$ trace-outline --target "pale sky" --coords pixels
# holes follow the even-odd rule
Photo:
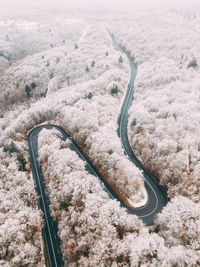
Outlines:
[[[196,5],[200,6],[200,0],[0,0],[0,4],[1,8],[4,7],[12,9],[15,8],[31,7],[29,8],[36,7],[52,7],[56,6],[63,7],[73,8],[85,6],[98,4],[110,7],[114,7],[116,9],[120,9],[125,11],[129,11],[137,9],[145,9],[161,7],[182,7],[186,8],[196,4]]]

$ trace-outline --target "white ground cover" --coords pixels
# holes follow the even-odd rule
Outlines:
[[[120,140],[117,136],[117,119],[120,112],[120,101],[126,89],[127,81],[129,74],[125,72],[128,68],[128,64],[125,57],[123,63],[118,63],[119,53],[112,48],[112,43],[108,34],[104,29],[103,33],[99,28],[94,26],[88,30],[89,36],[86,41],[83,40],[80,49],[73,50],[74,56],[73,64],[77,63],[78,68],[74,68],[75,83],[78,86],[68,86],[59,91],[55,86],[54,89],[58,92],[50,92],[48,97],[41,102],[37,102],[33,105],[36,109],[30,108],[28,113],[34,109],[35,114],[44,112],[57,113],[59,116],[58,120],[72,135],[79,144],[84,147],[93,161],[100,166],[105,173],[109,176],[111,183],[115,184],[124,197],[129,198],[131,202],[138,204],[142,201],[142,203],[146,202],[146,194],[145,190],[140,190],[144,187],[141,172],[135,167],[131,163],[124,155]],[[95,66],[91,67],[88,73],[85,69],[86,64],[88,65],[95,59]],[[112,89],[115,85],[118,88],[116,93],[112,93]],[[27,120],[24,111],[23,113],[23,120]],[[43,118],[38,118],[39,122],[45,118],[45,114]],[[106,56],[107,49],[110,54]],[[40,64],[40,73],[44,74],[41,69]],[[40,77],[41,81],[45,80]],[[94,49],[94,41],[96,46]],[[68,62],[70,68],[72,67]]]
[[[121,255],[123,264],[126,264],[125,254],[126,252],[126,247],[120,237],[126,232],[131,232],[134,237],[141,231],[145,231],[142,227],[142,223],[138,220],[136,216],[128,215],[124,209],[120,208],[119,204],[116,200],[112,200],[99,181],[97,177],[87,173],[85,170],[85,162],[79,158],[76,153],[68,148],[70,141],[63,142],[57,137],[61,134],[55,129],[51,130],[43,129],[39,135],[39,159],[42,163],[44,174],[46,178],[46,182],[51,201],[51,208],[54,219],[58,221],[59,228],[59,232],[62,242],[62,249],[65,261],[72,265],[77,264],[83,266],[98,266],[107,264],[111,264],[116,261]]]
[[[85,162],[79,158],[77,154],[70,149],[70,140],[62,141],[59,137],[61,134],[55,129],[51,130],[43,129],[39,135],[39,159],[42,164],[44,173],[46,180],[47,191],[51,200],[51,212],[54,219],[58,221],[59,234],[61,239],[64,261],[70,266],[80,265],[81,266],[138,266],[139,263],[149,266],[155,266],[170,267],[174,265],[179,266],[197,266],[199,263],[199,250],[200,246],[199,237],[199,226],[200,218],[199,205],[184,197],[177,197],[168,205],[158,217],[154,229],[149,229],[143,226],[141,222],[136,216],[128,215],[125,209],[120,208],[119,204],[116,200],[112,200],[99,181],[97,177],[87,173],[85,170]],[[158,232],[152,234],[152,230]]]
[[[74,41],[72,48],[56,47],[26,58],[12,67],[14,78],[8,78],[9,69],[4,72],[7,78],[1,76],[0,95],[10,90],[19,106],[9,104],[10,112],[1,100],[0,138],[0,266],[41,266],[43,263],[41,237],[42,221],[37,207],[36,194],[29,164],[26,164],[26,172],[19,171],[18,153],[3,152],[3,147],[14,141],[28,163],[28,147],[25,134],[32,128],[42,122],[54,121],[63,126],[84,149],[93,161],[119,185],[120,190],[138,196],[137,201],[143,199],[140,193],[143,187],[142,176],[125,157],[119,140],[116,133],[118,116],[123,96],[127,85],[130,70],[125,56],[121,65],[118,61],[120,54],[114,50],[110,38],[104,28],[105,22],[98,21],[98,26],[93,19],[92,26],[77,33],[76,40],[83,36],[78,49],[74,49]],[[134,216],[128,215],[125,210],[121,209],[116,201],[111,199],[96,178],[85,172],[83,163],[76,154],[54,137],[48,145],[41,140],[41,157],[52,205],[52,214],[59,222],[59,233],[62,240],[62,247],[65,259],[73,266],[139,266],[160,266],[165,267],[178,266],[200,266],[199,241],[200,232],[199,225],[199,210],[198,197],[190,192],[195,186],[191,178],[189,190],[180,183],[186,178],[180,180],[173,186],[167,183],[169,195],[177,195],[157,218],[155,227],[148,229]],[[170,22],[172,18],[177,22],[177,27],[187,28],[188,23],[182,23],[185,19],[173,13],[158,13],[150,15],[135,16],[131,22],[133,27],[128,27],[131,34],[134,28],[136,39],[130,34],[129,48],[136,48],[134,54],[139,65],[136,86],[136,96],[130,120],[131,127],[130,134],[131,144],[135,136],[141,139],[133,145],[137,148],[144,137],[148,118],[156,114],[157,102],[155,98],[156,92],[164,96],[165,86],[174,75],[180,75],[181,79],[174,81],[172,85],[183,85],[182,95],[192,106],[190,111],[198,109],[190,90],[196,88],[192,94],[198,93],[197,69],[186,67],[195,55],[198,62],[198,53],[193,55],[189,49],[184,49],[189,59],[180,56],[182,67],[178,72],[171,60],[166,60],[167,55],[176,54],[177,50],[173,47],[164,51],[162,57],[155,51],[161,52],[166,40],[165,39],[159,49],[151,49],[151,45],[158,45],[153,40],[157,35],[153,23],[168,19],[164,25],[160,23],[164,36],[169,37],[165,29],[171,29]],[[168,132],[164,128],[162,136],[158,125],[159,137],[154,141],[149,159],[152,172],[158,173],[163,171],[161,159],[169,160],[162,146]],[[182,164],[180,169],[184,174],[186,166],[192,176],[194,162],[191,150],[184,148],[178,164]],[[175,123],[181,109],[183,114],[186,107],[182,101],[182,106],[167,112],[168,123],[173,122],[169,136],[175,136],[179,128]],[[187,134],[190,128],[191,138],[187,135],[187,145],[193,148],[195,126],[193,111],[189,113],[188,123],[183,126]],[[25,100],[24,86],[26,81],[38,83],[31,99]],[[151,112],[145,110],[149,102],[139,107],[136,114],[137,101],[141,100],[139,91],[148,99],[146,89],[151,95]],[[113,25],[112,30],[117,29],[115,35],[126,41],[121,31],[127,29],[124,16],[122,22],[118,16],[117,21],[126,27],[117,27]],[[142,79],[154,73],[154,65],[160,77],[150,88],[148,79]],[[48,87],[47,98],[37,99],[43,90],[43,84]],[[171,104],[177,100],[175,86],[175,90],[168,92]],[[198,38],[198,34],[185,35],[184,41],[190,46],[190,38]],[[161,72],[161,66],[165,66],[172,70],[169,77]],[[148,25],[147,39],[141,43],[141,37]],[[193,200],[180,196],[184,188]],[[146,63],[146,58],[152,58],[155,53],[155,64]],[[162,149],[160,154],[153,151],[159,142]],[[175,138],[167,143],[167,147],[174,148]],[[198,30],[197,17],[190,28]],[[21,81],[22,86],[15,86],[14,79]],[[135,151],[145,162],[145,158],[139,150]],[[152,165],[155,156],[160,166]],[[152,133],[155,128],[155,121],[159,122],[155,116],[152,127]],[[185,88],[183,81],[194,86]],[[184,147],[185,139],[179,139],[180,144]],[[159,176],[164,185],[166,176]],[[144,149],[150,144],[145,138]],[[6,231],[11,224],[12,231]],[[184,163],[185,153],[187,154],[186,160],[187,164]],[[43,54],[48,62],[43,62]],[[118,92],[113,91],[117,84]],[[164,172],[169,173],[168,166]],[[189,123],[191,117],[194,124]],[[85,71],[88,64],[89,72]],[[197,175],[198,164],[195,170]],[[95,65],[91,66],[94,59]],[[173,42],[173,36],[169,42]],[[66,51],[66,57],[62,51]],[[56,60],[58,54],[60,59]]]
[[[169,198],[179,194],[186,196],[199,203],[200,189],[200,181],[199,177],[200,165],[199,161],[200,157],[200,141],[199,137],[200,127],[200,114],[199,101],[200,95],[199,76],[200,52],[198,44],[200,40],[200,17],[185,17],[167,10],[138,15],[124,23],[124,27],[129,29],[120,35],[118,28],[115,32],[120,38],[120,42],[130,51],[138,66],[135,88],[135,99],[130,111],[129,126],[129,135],[131,144],[135,152],[147,168],[168,190]],[[125,27],[126,23],[130,27]]]
[[[1,72],[0,81],[0,91],[1,111],[9,108],[13,109],[13,106],[27,101],[28,95],[27,97],[26,85],[29,89],[29,98],[34,100],[44,96],[46,91],[56,90],[67,84],[71,84],[74,79],[72,73],[75,72],[74,67],[71,63],[71,55],[74,51],[74,46],[85,31],[87,24],[81,20],[73,21],[65,19],[60,21],[54,18],[53,21],[35,22],[35,23],[26,21],[12,22],[5,22],[0,28],[3,27],[1,32],[2,36],[1,42],[5,39],[6,44],[0,43],[0,69],[2,69],[10,64],[10,67]],[[20,55],[12,60],[11,59],[14,52]],[[12,62],[18,60],[17,63],[11,65]],[[20,53],[21,49],[23,52],[22,56]],[[6,63],[7,58],[9,58],[8,63]],[[74,64],[77,65],[76,59]],[[7,36],[11,36],[8,40]]]
[[[41,233],[42,225],[41,215],[37,205],[37,197],[35,191],[33,179],[32,175],[30,173],[30,167],[28,163],[26,172],[19,171],[19,167],[17,159],[17,153],[3,152],[2,146],[0,149],[0,265],[3,266],[41,266],[42,262],[44,262],[43,253],[43,245]],[[18,142],[17,147],[24,151],[24,142]],[[26,159],[28,159],[28,152],[26,152]]]
[[[25,58],[28,55],[30,55],[44,51],[54,47],[65,46],[70,46],[79,40],[77,37],[82,34],[87,24],[81,19],[74,20],[67,18],[60,18],[55,15],[53,17],[49,14],[48,18],[43,17],[42,19],[38,13],[38,16],[32,17],[31,19],[25,18],[2,18],[0,21],[0,72],[10,65],[18,60]],[[6,63],[2,64],[2,59],[4,59]]]
[[[94,39],[98,37],[98,28],[93,27],[94,36],[84,44],[86,38],[81,41],[82,46],[79,50],[73,51],[78,53],[76,62],[83,67],[82,75],[84,78],[80,76],[81,83],[74,80],[75,85],[68,85],[61,89],[50,93],[47,97],[32,103],[28,102],[23,105],[19,105],[13,110],[9,111],[3,110],[3,115],[0,119],[1,173],[2,179],[5,179],[6,183],[1,181],[0,193],[6,195],[14,201],[15,198],[20,199],[15,202],[20,204],[19,210],[15,211],[14,206],[8,208],[4,214],[1,221],[0,230],[9,239],[1,240],[1,245],[3,248],[2,260],[1,264],[6,266],[7,262],[14,262],[16,267],[28,261],[31,267],[32,261],[35,265],[42,262],[41,235],[40,231],[42,226],[41,218],[37,208],[36,195],[34,189],[34,182],[30,170],[29,163],[26,165],[26,172],[19,171],[17,157],[17,153],[3,152],[3,147],[10,144],[12,140],[18,146],[28,163],[28,149],[26,139],[26,133],[34,126],[42,122],[53,120],[60,124],[69,131],[78,142],[87,149],[91,159],[96,160],[104,171],[108,173],[112,180],[115,178],[115,173],[117,173],[115,182],[121,182],[120,177],[123,177],[127,182],[127,190],[123,184],[119,184],[119,188],[125,192],[128,197],[134,196],[136,202],[145,197],[140,192],[140,186],[143,187],[142,175],[137,169],[133,167],[123,154],[122,148],[116,132],[117,126],[117,117],[120,111],[120,101],[126,88],[128,74],[123,71],[128,69],[128,65],[125,58],[123,64],[118,63],[119,53],[113,49],[111,40],[106,31],[100,32],[96,49],[92,49]],[[16,239],[16,246],[21,247],[24,253],[21,257],[17,248],[8,253],[10,241],[11,243],[21,225],[21,220],[16,220],[16,228],[14,228],[13,236],[7,235],[6,228],[6,218],[10,218],[10,213],[16,214],[27,205],[21,204],[23,200],[22,187],[24,192],[30,190],[34,197],[30,194],[24,196],[28,197],[29,215],[36,213],[35,217],[26,217],[26,225],[38,225],[31,232],[30,239],[26,238]],[[88,60],[88,67],[94,58],[96,71],[91,69],[88,73],[85,70],[86,61],[88,53],[92,56]],[[34,252],[29,255],[24,246],[27,242],[27,248],[32,244]],[[81,73],[77,67],[73,74],[78,78]],[[7,198],[1,197],[3,207],[7,205]],[[118,86],[118,92],[112,93],[113,86]],[[33,61],[37,61],[37,54],[30,57]],[[94,141],[97,145],[97,140],[100,144],[101,150],[99,151],[98,146],[93,145]],[[125,171],[119,170],[123,166],[129,166]],[[110,144],[103,139],[108,137],[111,139]],[[37,72],[42,74],[42,65],[37,69],[41,70]],[[15,184],[19,182],[20,190],[18,190]],[[34,236],[39,230],[36,241]],[[17,91],[15,97],[20,96]],[[108,56],[105,55],[108,49]],[[85,54],[85,58],[80,58]],[[109,157],[109,153],[114,155]],[[7,178],[12,176],[12,180]],[[110,152],[107,149],[108,144]],[[19,217],[23,215],[21,212]],[[41,254],[37,252],[41,250]]]

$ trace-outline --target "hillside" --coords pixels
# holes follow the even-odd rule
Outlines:
[[[42,129],[38,137],[38,158],[45,180],[46,192],[49,198],[51,215],[58,224],[58,231],[64,263],[70,266],[152,266],[170,267],[175,266],[200,266],[200,242],[199,165],[199,89],[199,17],[183,16],[171,10],[163,10],[127,15],[109,10],[105,13],[103,7],[100,13],[93,7],[80,10],[51,13],[42,13],[21,19],[17,15],[0,21],[1,36],[0,47],[0,245],[0,266],[44,266],[47,262],[47,250],[45,243],[43,218],[40,210],[31,168],[27,135],[30,130],[36,126],[51,123],[61,126],[67,131],[110,183],[116,186],[119,194],[137,208],[150,201],[146,193],[142,171],[132,164],[124,152],[121,141],[117,134],[119,114],[129,82],[131,71],[127,57],[114,47],[112,40],[106,29],[110,30],[120,44],[134,60],[137,65],[134,99],[129,114],[129,140],[134,152],[148,170],[166,190],[170,200],[168,204],[156,218],[154,226],[146,227],[136,215],[130,215],[116,200],[112,199],[98,178],[87,171],[86,164],[70,146],[70,140],[64,141],[57,130]]]
[[[129,126],[129,135],[133,150],[139,157],[146,167],[161,183],[167,190],[170,199],[178,194],[188,197],[194,201],[199,203],[199,170],[200,166],[199,161],[199,139],[198,134],[200,125],[199,108],[199,65],[200,59],[198,46],[196,45],[199,41],[199,17],[182,16],[173,12],[168,11],[162,12],[147,13],[142,16],[138,15],[133,21],[135,25],[134,29],[130,27],[126,34],[122,33],[122,36],[116,31],[122,43],[131,53],[138,65],[138,71],[135,86],[135,101],[130,111]],[[147,21],[152,23],[147,27]],[[131,25],[131,20],[126,23]]]

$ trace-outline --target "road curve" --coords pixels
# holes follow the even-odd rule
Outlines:
[[[46,194],[45,180],[42,172],[42,168],[38,159],[38,135],[41,130],[45,128],[48,129],[56,128],[61,134],[63,140],[70,139],[71,143],[70,148],[75,151],[76,151],[80,158],[86,161],[86,170],[92,174],[98,177],[111,197],[117,199],[121,204],[121,206],[126,208],[129,213],[137,215],[147,225],[151,225],[154,223],[155,215],[160,212],[167,202],[167,196],[165,192],[155,179],[146,171],[141,163],[134,154],[129,144],[127,132],[128,120],[128,110],[133,100],[134,86],[134,82],[136,74],[136,66],[130,57],[126,53],[117,43],[112,35],[111,36],[116,47],[123,53],[125,53],[128,58],[131,69],[131,75],[129,85],[124,100],[118,122],[119,123],[118,134],[121,139],[125,154],[137,167],[143,171],[145,181],[145,185],[148,195],[148,200],[145,206],[138,208],[132,208],[125,203],[116,193],[110,185],[99,172],[88,157],[84,153],[78,145],[62,127],[51,124],[38,126],[32,129],[28,134],[28,139],[30,158],[33,174],[36,184],[36,190],[39,197],[39,205],[42,211],[44,220],[44,234],[46,247],[47,249],[50,266],[55,267],[64,266],[60,245],[60,240],[57,233],[58,229],[57,224],[50,215],[49,200],[48,194]]]
[[[53,219],[50,214],[50,201],[48,196],[46,193],[45,180],[42,171],[42,167],[38,159],[38,135],[43,127],[36,127],[29,132],[27,137],[29,146],[30,161],[31,163],[33,176],[35,180],[37,195],[38,193],[38,203],[43,215],[44,222],[43,235],[45,239],[45,244],[49,263],[51,267],[57,267],[64,266],[64,263],[62,259],[62,255],[60,247],[60,240],[57,234],[58,229],[57,224]]]
[[[128,128],[128,110],[130,107],[134,98],[134,83],[137,69],[135,64],[130,56],[120,46],[116,41],[112,33],[108,31],[111,37],[116,48],[126,55],[128,59],[131,70],[130,80],[129,83],[118,120],[118,135],[121,139],[125,154],[133,163],[135,165],[143,172],[144,180],[145,187],[148,195],[148,200],[145,206],[135,209],[128,207],[127,208],[130,213],[135,214],[140,218],[141,218],[146,225],[153,225],[156,214],[160,212],[165,205],[167,204],[168,200],[166,193],[156,180],[151,176],[149,172],[147,172],[142,164],[135,155],[129,143],[127,130]]]

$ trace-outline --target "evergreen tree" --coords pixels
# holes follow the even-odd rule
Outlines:
[[[196,59],[195,58],[188,64],[188,68],[192,68],[190,67],[194,68],[197,68],[198,65]]]
[[[25,171],[26,169],[26,165],[27,163],[22,153],[20,153],[19,155],[18,153],[17,159],[19,163],[19,170],[21,171]]]
[[[40,97],[46,97],[47,91],[48,93],[48,88],[46,88],[44,92],[40,93]]]
[[[91,99],[93,96],[94,95],[90,92],[89,91],[88,98],[89,99]]]
[[[35,89],[36,87],[36,86],[35,82],[32,82],[31,85],[32,89]]]
[[[121,55],[120,55],[119,59],[119,63],[123,63],[123,59]]]
[[[137,118],[134,118],[131,124],[131,126],[135,126],[137,124],[136,119]]]
[[[117,94],[118,92],[118,86],[117,85],[113,85],[112,89],[111,90],[111,94]]]
[[[29,99],[31,96],[31,90],[29,86],[27,85],[26,84],[25,90],[27,99]]]
[[[6,152],[15,153],[13,152],[19,153],[20,151],[17,147],[15,143],[12,141],[11,142],[9,145],[5,145],[3,149],[4,152]]]
[[[79,47],[77,43],[76,43],[74,47],[74,49],[78,49]]]
[[[94,67],[95,65],[95,61],[93,60],[91,64],[91,67]]]
[[[88,71],[89,73],[89,68],[87,64],[85,69],[87,73]]]

